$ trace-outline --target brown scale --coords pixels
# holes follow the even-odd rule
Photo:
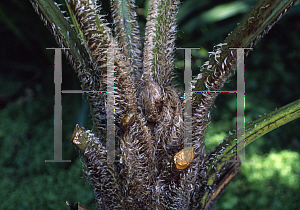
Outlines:
[[[183,149],[174,156],[174,162],[178,170],[182,170],[187,168],[193,160],[194,158],[194,152],[193,147],[188,147]]]
[[[152,122],[156,122],[159,118],[163,105],[163,101],[161,91],[159,87],[156,82],[155,82],[151,79],[145,79],[147,80],[140,82],[140,87],[142,87],[141,91],[139,95],[139,99],[141,100],[141,104],[143,104],[143,112],[147,121]]]
[[[121,141],[124,146],[127,141],[128,143],[128,141],[130,137],[129,133],[130,131],[130,127],[134,124],[135,120],[135,114],[133,113],[129,113],[131,114],[126,115],[121,119],[120,126],[122,131],[121,132]]]

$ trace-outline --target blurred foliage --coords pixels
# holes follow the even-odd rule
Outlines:
[[[72,163],[45,163],[45,160],[53,159],[53,140],[54,136],[53,127],[53,113],[49,112],[53,107],[53,100],[49,97],[39,96],[28,100],[22,104],[12,103],[8,105],[0,113],[0,140],[0,149],[1,153],[0,164],[1,171],[0,194],[1,200],[0,209],[14,210],[19,209],[63,209],[66,200],[73,202],[79,200],[84,203],[90,209],[94,209],[94,199],[92,189],[84,178],[81,164],[81,160],[70,141],[69,136],[70,132],[63,132],[63,159],[71,159]],[[63,124],[63,131],[71,130],[74,124]],[[64,111],[63,116],[68,115]]]
[[[63,127],[63,159],[72,160],[72,163],[45,163],[45,160],[53,159],[53,106],[54,102],[53,65],[53,50],[45,50],[50,47],[58,47],[53,37],[44,26],[28,1],[13,0],[0,2],[0,19],[1,41],[0,59],[2,66],[0,73],[0,166],[2,173],[0,185],[0,209],[69,209],[65,204],[66,199],[72,203],[79,201],[89,209],[95,209],[92,189],[84,178],[81,167],[81,159],[70,142],[70,137],[77,122],[88,129],[92,129],[91,118],[85,97],[79,94],[66,94],[62,96],[63,113],[62,117]],[[254,163],[243,163],[241,171],[234,179],[217,202],[215,209],[297,209],[299,202],[297,196],[299,189],[300,170],[299,163],[300,138],[299,129],[299,119],[271,132],[252,143],[246,150],[246,159],[254,160]],[[264,114],[300,98],[300,87],[298,82],[300,61],[300,7],[299,3],[258,43],[245,61],[246,95],[246,123]],[[176,47],[201,47],[201,50],[192,50],[192,67],[194,76],[199,73],[198,67],[208,58],[208,53],[216,44],[221,43],[257,0],[243,0],[239,1],[225,0],[208,1],[187,0],[182,2],[178,17],[178,36]],[[220,94],[212,113],[212,122],[209,126],[206,141],[209,150],[235,128],[236,98],[235,94]],[[80,86],[75,73],[63,56],[63,90],[79,90]],[[183,85],[184,54],[182,50],[176,50],[176,83],[179,87]],[[139,24],[143,35],[146,21],[145,16],[148,1],[137,0]],[[232,77],[222,90],[236,90],[236,78]],[[103,14],[108,14],[107,19],[111,22],[108,1],[102,1]],[[63,0],[57,1],[63,4]]]
[[[298,193],[300,189],[300,164],[299,160],[300,158],[299,153],[286,150],[278,152],[273,150],[268,154],[261,156],[253,154],[250,158],[254,160],[254,164],[244,164],[239,174],[235,177],[235,181],[230,184],[225,191],[224,195],[217,201],[217,205],[215,206],[214,210],[235,209],[279,209],[283,210],[298,209],[299,203],[299,197]]]

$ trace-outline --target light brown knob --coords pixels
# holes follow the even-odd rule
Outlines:
[[[186,148],[185,148],[179,152],[174,156],[174,161],[177,169],[182,170],[188,167],[194,158],[194,154],[193,147],[188,147]]]

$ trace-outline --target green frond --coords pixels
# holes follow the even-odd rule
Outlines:
[[[172,73],[174,66],[174,56],[176,33],[176,16],[178,11],[179,3],[181,3],[177,0],[168,0],[166,1],[161,1],[159,2],[157,22],[155,26],[156,30],[155,29],[156,35],[154,40],[155,44],[154,50],[153,48],[155,68],[151,70],[154,71],[154,77],[158,84],[162,86],[167,87],[172,84],[171,77],[172,79]]]
[[[228,47],[235,48],[252,48],[273,26],[282,16],[292,8],[296,0],[283,0],[285,1],[277,0],[276,1],[270,0],[260,0],[254,5],[250,11],[242,20],[230,35],[224,41],[226,45],[222,45],[213,51],[207,64],[202,66],[202,73],[198,80],[195,83],[195,87],[192,91],[215,90],[220,90],[229,77],[231,76],[236,65],[236,50],[229,50]],[[200,104],[200,99],[204,95],[200,93],[193,93],[193,101]],[[250,50],[245,50],[246,56]]]
[[[210,110],[213,105],[218,93],[207,92],[203,93],[195,92],[198,91],[209,90],[220,91],[224,84],[233,73],[236,67],[236,50],[230,50],[229,47],[242,48],[252,48],[262,36],[266,34],[271,28],[280,18],[284,14],[291,9],[295,2],[295,0],[280,1],[281,0],[275,1],[267,0],[269,1],[258,1],[247,15],[230,35],[225,39],[225,43],[218,44],[212,52],[210,52],[210,58],[201,68],[201,72],[193,83],[194,83],[193,90],[193,126],[195,126],[194,134],[197,139],[196,142],[203,142],[206,128],[210,121]],[[249,50],[245,50],[246,55]]]
[[[77,36],[77,35],[66,20],[57,5],[56,6],[52,0],[30,0],[35,10],[50,31],[54,36],[57,42],[61,47],[70,49],[65,50],[66,55],[69,61],[77,73],[80,80],[82,84],[82,88],[85,90],[91,89],[92,84],[90,83],[92,76],[90,70],[93,69],[95,70],[95,67],[89,59],[89,55],[87,51],[81,44],[81,40]]]
[[[76,31],[81,39],[83,44],[88,48],[92,58],[95,62],[95,64],[99,70],[98,75],[103,75],[107,73],[105,71],[106,67],[106,48],[108,48],[112,40],[112,36],[110,28],[106,24],[104,19],[99,15],[95,12],[96,5],[90,1],[86,0],[66,0],[69,12]],[[103,87],[96,87],[96,89]]]
[[[236,50],[231,50],[227,48],[252,48],[273,26],[282,16],[292,8],[296,0],[290,0],[282,1],[278,0],[274,1],[268,0],[260,0],[252,8],[249,13],[245,16],[241,22],[229,36],[225,39],[224,43],[219,44],[210,55],[210,59],[201,68],[202,72],[197,77],[194,83],[193,91],[213,90],[220,91],[223,85],[234,72],[236,65]],[[196,142],[204,142],[204,136],[206,132],[206,128],[210,121],[210,110],[213,105],[218,93],[198,93],[193,93],[193,125],[195,129],[194,133]],[[228,161],[234,154],[234,148],[224,144],[229,142],[233,143],[234,142],[231,138],[231,141],[224,141],[224,143],[209,154],[208,157],[214,160],[214,164],[209,164],[208,177],[211,177],[211,182],[215,184],[223,166],[228,166]],[[214,193],[212,188],[204,191],[209,194],[204,196],[203,191],[199,191],[204,197],[203,203],[211,202],[210,198]],[[245,50],[246,56],[250,50]],[[223,160],[219,160],[222,156]],[[224,150],[226,147],[226,153]]]
[[[146,26],[145,31],[145,39],[143,55],[143,77],[147,78],[148,79],[152,78],[153,71],[154,67],[154,55],[153,51],[155,47],[155,42],[154,42],[156,34],[156,30],[157,18],[159,14],[158,11],[158,7],[159,1],[157,0],[151,0],[149,3],[151,9],[149,9],[148,13]]]
[[[174,67],[173,62],[174,59],[173,56],[175,48],[176,22],[176,16],[178,11],[179,1],[175,0],[161,1],[153,0],[149,2],[150,7],[148,12],[146,30],[145,35],[144,58],[143,75],[152,75],[153,78],[160,86],[167,87],[171,85],[171,74]]]
[[[114,20],[115,28],[114,27],[116,38],[119,44],[119,47],[123,49],[124,54],[129,61],[131,66],[131,73],[139,77],[140,77],[142,65],[141,37],[140,37],[137,19],[137,14],[136,16],[134,1],[130,0],[111,0],[112,10],[112,15]]]

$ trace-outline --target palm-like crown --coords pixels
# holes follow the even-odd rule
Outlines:
[[[210,59],[201,68],[201,72],[192,82],[193,91],[192,100],[192,128],[185,127],[183,118],[185,108],[181,93],[172,84],[172,71],[174,67],[174,58],[176,27],[176,16],[179,4],[179,0],[151,0],[146,25],[144,46],[142,46],[133,0],[111,0],[111,6],[114,23],[114,33],[107,25],[102,15],[98,13],[100,7],[93,0],[66,0],[72,26],[64,19],[57,6],[51,0],[30,0],[36,10],[55,37],[60,46],[66,48],[66,55],[76,71],[85,91],[108,91],[106,92],[89,92],[88,97],[90,102],[94,125],[93,132],[77,126],[71,139],[86,158],[85,171],[94,191],[98,209],[209,209],[228,183],[238,171],[241,163],[227,161],[235,155],[236,146],[233,135],[217,145],[214,150],[206,155],[204,145],[204,136],[210,120],[210,110],[218,93],[212,92],[195,92],[205,90],[220,90],[229,77],[233,74],[236,66],[236,51],[228,47],[242,48],[252,48],[294,4],[295,0],[280,1],[260,0],[222,44],[217,45],[211,53]],[[115,124],[115,142],[116,162],[106,161],[110,151],[107,141],[108,131],[107,109],[115,108],[113,120]],[[252,136],[247,132],[245,136],[247,145],[258,136]],[[187,139],[186,131],[192,129],[192,139]],[[254,121],[247,129],[263,129],[254,127]],[[191,142],[190,147],[184,148],[186,142]],[[114,67],[112,72],[109,66]]]

